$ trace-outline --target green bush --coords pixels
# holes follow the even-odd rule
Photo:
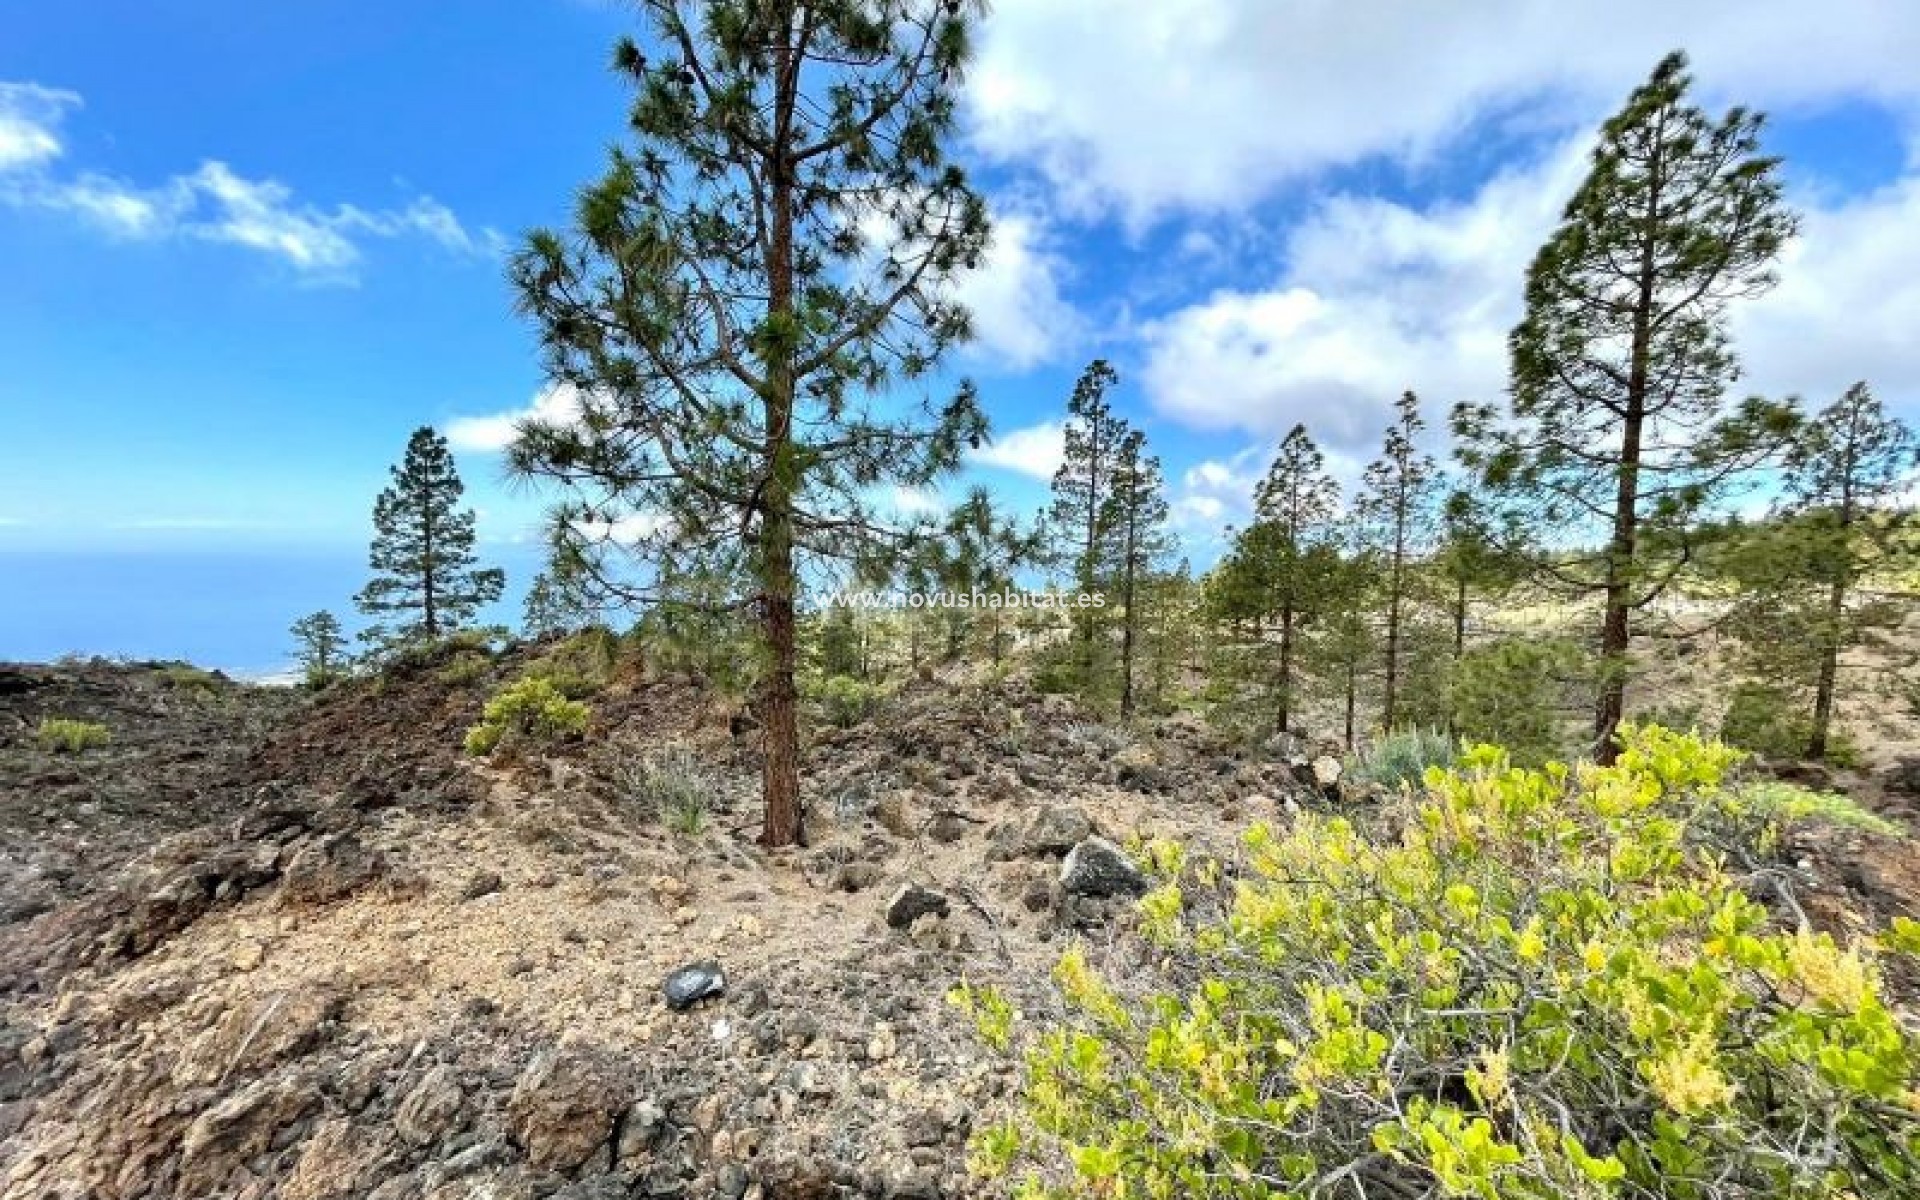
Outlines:
[[[1590,665],[1579,647],[1565,640],[1512,638],[1469,650],[1457,663],[1449,686],[1455,729],[1467,741],[1501,745],[1522,766],[1537,766],[1566,754],[1565,715],[1568,690],[1591,680]]]
[[[875,711],[886,694],[884,688],[852,677],[835,675],[826,677],[810,689],[812,696],[820,705],[827,721],[837,727],[848,728],[868,718]]]
[[[492,670],[492,658],[484,652],[461,650],[453,654],[435,673],[435,678],[441,683],[450,687],[462,687],[480,681]]]
[[[209,694],[215,691],[224,680],[221,675],[184,663],[172,663],[160,668],[157,672],[159,680],[170,688],[201,694]]]
[[[486,703],[482,722],[469,729],[465,739],[466,752],[478,756],[490,755],[508,737],[540,744],[547,744],[584,732],[590,716],[590,710],[585,704],[565,698],[548,679],[524,678],[508,685]]]
[[[1373,784],[1393,790],[1419,785],[1429,767],[1449,765],[1455,759],[1456,747],[1453,739],[1436,730],[1405,730],[1386,735],[1364,748],[1347,762],[1347,775],[1357,782]]]
[[[1789,760],[1803,758],[1812,737],[1811,713],[1786,690],[1764,683],[1746,682],[1735,686],[1719,734],[1724,741],[1767,758]],[[1856,745],[1837,728],[1829,733],[1827,761],[1839,766],[1856,766],[1860,760]]]
[[[43,750],[56,753],[81,753],[90,749],[106,747],[110,742],[110,733],[104,725],[66,718],[47,718],[42,720],[36,732],[36,740]]]
[[[1657,728],[1628,729],[1617,765],[1518,769],[1504,751],[1476,746],[1451,770],[1433,769],[1398,841],[1370,843],[1344,820],[1305,813],[1288,830],[1252,829],[1239,878],[1159,843],[1145,853],[1163,881],[1139,906],[1158,967],[1100,972],[1081,948],[1068,952],[1055,971],[1068,1016],[1030,1030],[1002,995],[965,986],[953,995],[991,1045],[1026,1054],[1017,1115],[975,1135],[975,1169],[1016,1180],[1020,1197],[1116,1197],[1467,1196],[1490,1200],[1607,1197],[1708,1199],[1920,1195],[1920,1045],[1882,1002],[1878,954],[1920,944],[1920,926],[1905,921],[1874,945],[1778,928],[1708,851],[1723,809],[1744,801],[1720,783],[1738,752]]]

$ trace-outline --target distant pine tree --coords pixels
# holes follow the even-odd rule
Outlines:
[[[1054,474],[1048,518],[1058,545],[1058,555],[1070,571],[1075,590],[1091,594],[1099,589],[1101,553],[1113,514],[1109,506],[1114,472],[1129,425],[1113,413],[1105,394],[1118,383],[1118,374],[1105,359],[1092,361],[1076,383],[1069,405],[1061,465]],[[1096,666],[1094,646],[1101,612],[1091,608],[1073,610],[1081,685],[1089,685]]]
[[[372,626],[361,637],[384,651],[416,642],[437,640],[468,625],[481,607],[501,596],[505,576],[498,568],[479,568],[474,553],[474,513],[456,507],[464,489],[445,439],[426,426],[412,433],[402,464],[392,469],[392,484],[378,495],[373,514],[375,534],[370,551],[370,566],[375,575],[355,599],[360,610],[370,616],[398,618]]]
[[[331,612],[323,610],[307,615],[294,622],[289,631],[298,643],[296,657],[310,686],[321,687],[341,674],[344,664],[344,654],[347,643],[338,620]]]
[[[569,548],[557,547],[543,570],[537,573],[528,590],[523,607],[523,628],[528,637],[540,637],[552,634],[571,634],[601,623],[602,613],[594,598],[585,566]]]
[[[1169,549],[1164,530],[1169,510],[1158,458],[1145,453],[1145,437],[1139,430],[1128,430],[1121,440],[1113,466],[1101,523],[1107,528],[1104,573],[1111,578],[1121,610],[1120,710],[1122,717],[1132,716],[1135,704],[1135,662],[1137,645],[1141,639],[1146,590],[1144,586],[1157,562]]]
[[[1427,551],[1432,533],[1436,471],[1432,458],[1419,452],[1415,443],[1424,427],[1415,393],[1408,390],[1397,404],[1397,420],[1386,432],[1381,455],[1365,472],[1362,492],[1356,503],[1356,515],[1382,556],[1381,605],[1385,622],[1383,654],[1382,731],[1391,733],[1398,725],[1398,692],[1402,673],[1407,611],[1410,601],[1413,563]]]

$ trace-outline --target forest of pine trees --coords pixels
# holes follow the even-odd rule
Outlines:
[[[1526,275],[1524,315],[1511,333],[1509,394],[1428,412],[1415,379],[1384,411],[1373,461],[1342,479],[1306,421],[1277,438],[1240,522],[1215,534],[1177,525],[1149,426],[1115,363],[1095,358],[1062,401],[1063,453],[1042,511],[1023,514],[983,487],[938,516],[903,518],[872,499],[884,489],[936,489],[988,435],[978,395],[964,379],[909,413],[876,405],[893,387],[921,390],[969,327],[947,283],[975,261],[990,234],[984,206],[944,151],[970,10],[947,4],[908,5],[901,23],[875,24],[854,2],[816,6],[800,43],[757,17],[691,29],[667,6],[649,6],[665,59],[623,43],[617,63],[632,89],[636,149],[616,149],[569,232],[535,232],[510,271],[554,379],[581,391],[579,420],[524,423],[509,453],[511,470],[554,494],[551,559],[526,592],[523,631],[547,637],[632,617],[655,662],[695,670],[740,694],[764,733],[767,843],[801,836],[796,747],[806,698],[864,696],[963,662],[1013,669],[1119,720],[1190,710],[1252,738],[1355,750],[1399,731],[1502,742],[1524,761],[1579,754],[1609,761],[1623,719],[1705,724],[1771,755],[1843,760],[1850,752],[1839,700],[1854,691],[1899,692],[1895,631],[1910,610],[1915,544],[1907,506],[1920,444],[1864,383],[1837,380],[1825,408],[1746,393],[1726,323],[1736,302],[1765,290],[1795,225],[1753,112],[1708,113],[1693,102],[1684,56],[1669,56],[1601,129],[1588,170]],[[500,574],[474,563],[472,524],[444,441],[421,429],[375,509],[374,578],[358,598],[375,652],[465,629],[501,592]],[[973,595],[1049,589],[1098,604],[867,609],[823,603],[841,589]],[[1711,641],[1725,705],[1673,702],[1647,679],[1650,653]],[[295,627],[309,676],[330,679],[343,667],[339,624],[322,612]],[[831,113],[803,104],[808,72],[833,68],[845,90]]]

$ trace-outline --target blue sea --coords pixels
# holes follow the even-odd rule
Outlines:
[[[184,660],[248,679],[278,675],[291,669],[292,643],[287,631],[293,620],[318,609],[331,609],[351,632],[360,626],[351,598],[367,579],[365,550],[341,547],[284,549],[252,547],[242,550],[0,550],[0,661],[48,661],[67,654]],[[508,593],[483,619],[517,626],[523,592],[538,564],[537,547],[485,554],[486,563],[507,569]]]

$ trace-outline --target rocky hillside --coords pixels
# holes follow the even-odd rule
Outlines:
[[[1232,860],[1239,830],[1303,804],[1342,804],[1373,820],[1378,802],[1275,754],[1228,747],[1190,718],[1124,735],[1014,685],[919,682],[853,729],[822,729],[811,739],[809,846],[769,855],[755,847],[753,737],[693,680],[625,674],[590,697],[595,723],[581,743],[491,766],[461,756],[459,739],[492,689],[527,667],[529,651],[492,661],[459,650],[315,698],[157,668],[0,668],[0,1198],[293,1198],[970,1196],[964,1142],[1014,1083],[942,998],[961,979],[995,982],[1035,1015],[1054,1005],[1047,975],[1066,939],[1082,938],[1111,963],[1133,958],[1130,899],[1142,881],[1118,846],[1133,836],[1177,836]],[[1834,925],[1911,909],[1920,893],[1904,847],[1854,835],[1790,849],[1815,919]],[[46,717],[94,720],[111,731],[106,748],[58,753],[34,737]],[[702,801],[662,810],[662,776]]]

